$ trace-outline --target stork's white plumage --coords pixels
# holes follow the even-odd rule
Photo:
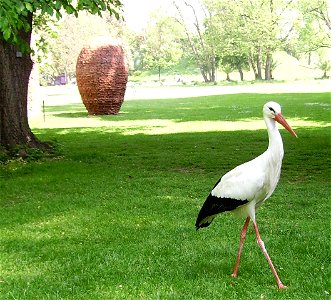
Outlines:
[[[238,254],[232,277],[237,277],[240,259],[244,241],[250,220],[252,219],[257,241],[268,262],[277,282],[278,288],[286,288],[280,280],[261,238],[258,229],[255,215],[256,209],[262,205],[264,201],[270,197],[276,187],[280,176],[282,160],[284,154],[282,138],[278,130],[276,122],[282,124],[293,136],[298,137],[288,124],[281,113],[281,108],[279,104],[275,102],[267,102],[263,108],[263,116],[267,127],[269,139],[269,145],[267,149],[264,153],[252,160],[238,166],[224,175],[216,184],[208,196],[199,213],[196,222],[197,229],[209,226],[213,220],[219,213],[231,211],[242,216],[247,217],[241,233]]]

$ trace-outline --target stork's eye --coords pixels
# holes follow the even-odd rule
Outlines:
[[[273,111],[271,112],[276,113],[274,109],[272,107],[268,107],[270,111]]]

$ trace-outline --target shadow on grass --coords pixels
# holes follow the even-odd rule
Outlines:
[[[81,111],[83,112],[77,112],[69,113],[71,112],[65,113],[59,113],[53,114],[54,117],[65,118],[85,118],[90,116],[87,114],[89,113]]]
[[[229,121],[243,120],[261,118],[262,116],[261,109],[264,103],[270,100],[278,101],[283,107],[284,115],[288,118],[297,118],[305,120],[322,122],[325,124],[330,121],[330,93],[315,93],[297,94],[291,93],[289,94],[243,94],[231,95],[209,96],[192,98],[145,100],[137,100],[125,101],[119,115],[97,116],[92,116],[102,121],[125,120],[172,119],[179,122],[192,121],[214,121],[218,120]],[[71,104],[67,105],[45,107],[46,111],[56,117],[65,118],[80,118],[89,117],[83,104]]]

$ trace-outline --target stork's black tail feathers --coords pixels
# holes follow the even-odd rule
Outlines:
[[[198,215],[195,225],[197,230],[200,228],[208,227],[216,216],[217,214],[228,211],[231,211],[240,206],[249,202],[246,200],[240,200],[228,198],[219,198],[214,196],[210,193],[204,203]]]

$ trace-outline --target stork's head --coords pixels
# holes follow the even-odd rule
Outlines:
[[[284,126],[284,128],[288,130],[294,137],[297,137],[296,133],[293,130],[282,115],[281,111],[281,107],[278,103],[271,101],[267,103],[266,103],[263,108],[263,115],[268,118],[273,119],[277,122]]]

